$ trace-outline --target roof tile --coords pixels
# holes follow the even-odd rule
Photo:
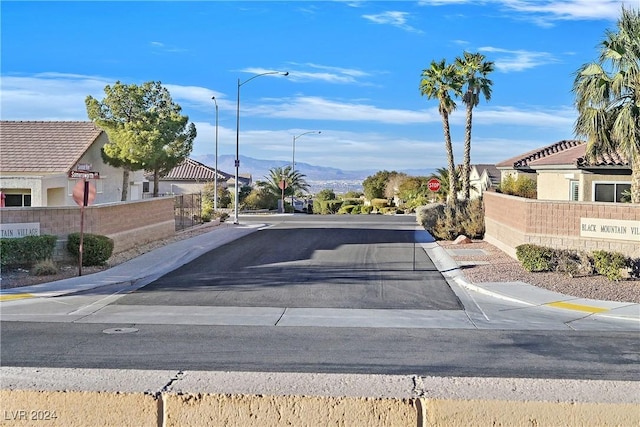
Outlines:
[[[0,121],[0,173],[24,172],[47,173],[67,173],[77,162],[103,131],[91,122],[70,121],[66,122],[56,121]]]

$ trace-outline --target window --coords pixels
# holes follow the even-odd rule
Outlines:
[[[577,181],[571,181],[570,184],[570,200],[573,201],[578,201],[579,199],[579,182]]]
[[[612,202],[619,203],[623,201],[623,194],[625,191],[629,191],[631,187],[631,183],[594,183],[594,201],[599,202]]]
[[[5,203],[5,207],[27,207],[31,206],[31,194],[6,194]]]

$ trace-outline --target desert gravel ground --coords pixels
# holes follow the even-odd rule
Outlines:
[[[440,241],[439,244],[446,249],[481,249],[486,255],[472,256],[451,256],[462,265],[464,274],[469,281],[476,284],[486,282],[525,282],[536,286],[576,297],[600,300],[640,303],[640,280],[627,279],[617,282],[613,282],[602,276],[573,277],[560,273],[530,273],[523,269],[519,262],[489,243],[482,241],[475,241],[465,244],[455,244],[450,241]],[[224,223],[217,225],[213,222],[204,224],[178,233],[172,237],[150,243],[115,255],[109,259],[107,265],[100,267],[83,267],[83,275],[94,273],[117,265],[164,245],[210,231],[215,227],[225,227],[231,225]],[[1,272],[0,288],[6,289],[54,281],[78,275],[78,266],[67,265],[60,267],[58,274],[46,276],[33,276],[26,270],[7,270]]]

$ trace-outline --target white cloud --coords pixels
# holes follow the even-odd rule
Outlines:
[[[408,12],[396,11],[388,11],[378,14],[374,14],[362,15],[362,17],[368,20],[377,24],[390,25],[397,27],[410,32],[422,33],[422,31],[413,27],[407,23]]]
[[[522,71],[532,68],[552,63],[557,62],[557,59],[549,53],[545,52],[540,52],[521,50],[510,50],[487,46],[477,49],[481,52],[489,52],[497,55],[493,60],[497,70],[505,72]]]
[[[471,4],[475,6],[493,4],[501,5],[505,10],[514,11],[538,25],[545,26],[553,25],[554,21],[567,20],[615,20],[619,18],[622,5],[628,8],[640,8],[639,0],[510,0],[419,0],[418,4],[425,6],[439,6],[459,4]]]

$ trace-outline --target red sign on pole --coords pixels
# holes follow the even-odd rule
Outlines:
[[[440,181],[436,178],[433,178],[428,181],[428,187],[432,192],[436,192],[440,190],[441,186],[441,185]]]

